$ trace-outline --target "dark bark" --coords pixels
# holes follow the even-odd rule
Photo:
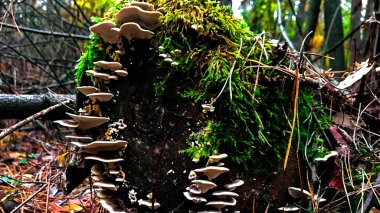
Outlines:
[[[309,44],[311,38],[313,38],[315,32],[316,26],[317,28],[319,14],[320,12],[321,0],[310,0],[309,7],[308,17],[307,24],[307,28],[305,33],[303,34],[307,34],[312,31],[313,31],[311,35],[307,38],[305,43],[306,47],[307,51],[308,50],[310,49]]]
[[[351,5],[351,31],[353,31],[361,22],[360,17],[361,19],[362,1],[360,0],[352,0]],[[351,55],[350,60],[351,64],[359,58],[357,57],[360,57],[358,50],[359,44],[360,46],[360,31],[356,31],[352,36],[350,43],[350,53]]]
[[[325,0],[324,3],[325,27],[325,34],[326,44],[325,49],[329,49],[335,45],[336,41],[340,41],[344,38],[343,31],[342,15],[340,6],[341,0]],[[335,60],[330,60],[330,66],[334,70],[345,70],[345,62],[344,49],[343,44],[338,46],[334,50],[330,52],[329,56],[335,58]]]
[[[57,104],[68,99],[74,101],[76,96],[72,95],[54,95],[50,94],[36,95],[16,95],[0,94],[0,119],[23,119],[49,107]],[[57,119],[61,118],[65,116],[65,112],[71,112],[67,107],[61,107],[56,110],[42,117],[42,119]]]

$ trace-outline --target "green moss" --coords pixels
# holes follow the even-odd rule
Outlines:
[[[166,99],[176,100],[183,103],[191,103],[200,110],[203,103],[208,103],[220,94],[219,98],[212,104],[217,108],[206,116],[199,115],[199,122],[193,134],[188,138],[189,148],[182,151],[194,158],[205,158],[213,154],[225,152],[230,155],[231,159],[253,173],[275,171],[278,165],[278,160],[284,156],[290,131],[289,119],[293,113],[291,109],[293,105],[292,95],[293,81],[274,69],[257,69],[258,61],[262,64],[272,65],[272,52],[271,45],[263,35],[254,35],[243,21],[233,18],[230,8],[222,6],[213,1],[203,0],[174,1],[168,0],[154,0],[153,3],[164,11],[161,25],[155,32],[151,45],[156,51],[156,55],[150,60],[155,60],[157,65],[156,74],[155,91],[158,103],[169,103]],[[299,125],[296,129],[297,141],[301,142],[301,147],[307,147],[306,141],[311,144],[316,143],[323,146],[323,141],[317,133],[329,123],[321,108],[314,102],[311,90],[302,89],[300,93],[298,115]],[[106,51],[98,48],[102,42],[97,36],[93,36],[86,52],[82,57],[77,69],[76,79],[79,85],[85,70],[92,69],[94,61],[107,58]],[[283,81],[282,86],[262,83],[262,78],[277,78]],[[124,1],[111,10],[105,19],[113,19],[114,15],[128,1]],[[165,62],[158,54],[166,54],[173,62]],[[222,90],[223,86],[230,76],[232,81]],[[312,152],[309,156],[316,156]]]

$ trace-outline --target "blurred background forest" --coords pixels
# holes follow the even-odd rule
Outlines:
[[[89,27],[93,25],[92,17],[103,17],[109,8],[115,5],[118,1],[104,0],[0,0],[0,102],[2,94],[75,94],[75,67],[80,57],[86,50],[90,37]],[[369,59],[378,63],[380,54],[380,0],[221,0],[221,4],[231,7],[235,17],[243,19],[253,32],[258,33],[265,32],[268,38],[283,40],[292,52],[299,52],[304,41],[304,52],[309,52],[311,61],[320,72],[327,71],[338,80],[358,68],[360,63]],[[0,151],[8,150],[0,162],[0,184],[15,189],[21,184],[17,179],[47,187],[48,186],[51,194],[58,191],[58,186],[48,185],[48,181],[57,177],[61,172],[54,167],[62,168],[66,160],[67,146],[58,142],[62,137],[51,121],[34,120],[32,124],[26,126],[1,140]],[[352,109],[357,113],[355,109],[378,102],[378,83],[372,78],[367,78],[367,87],[375,90],[364,99],[356,92],[352,96],[358,97]],[[369,149],[357,151],[357,159],[369,157],[378,161],[380,151],[376,146],[380,132],[378,127],[366,131],[366,135],[376,135],[377,141],[368,142]],[[52,202],[43,202],[46,197],[37,197],[25,207],[42,211],[50,204],[50,209],[63,209]],[[74,200],[64,208],[68,211],[72,210],[79,211],[93,201],[89,198],[85,199],[74,196],[66,199]],[[13,118],[26,118],[20,115],[0,113],[0,129],[5,129],[18,121]],[[37,188],[33,185],[33,190],[23,193],[17,203],[9,203],[11,209],[31,195]],[[380,118],[380,109],[379,105],[367,109]],[[380,184],[380,176],[370,175],[368,179]],[[369,203],[361,199],[362,210],[370,209]],[[12,193],[0,191],[0,197],[4,200]],[[56,200],[63,199],[63,194],[53,195]],[[22,153],[46,153],[42,155],[24,154]],[[8,162],[17,162],[9,167]],[[338,200],[336,206],[344,201]],[[23,167],[23,165],[32,165],[32,167]],[[369,169],[372,173],[375,166]],[[12,174],[17,172],[21,177]],[[376,169],[380,169],[376,162]],[[360,183],[355,182],[359,188]],[[372,197],[378,193],[372,193]],[[367,142],[365,138],[360,139]],[[360,101],[364,101],[362,106]]]

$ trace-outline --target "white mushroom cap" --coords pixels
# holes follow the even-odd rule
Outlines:
[[[143,27],[150,30],[154,30],[155,29],[159,26],[160,22],[159,18],[163,15],[161,13],[157,11],[146,11],[137,6],[128,6],[123,8],[122,8],[116,16],[116,19],[122,23],[134,22]]]
[[[76,121],[71,119],[67,119],[63,120],[57,120],[53,122],[56,123],[62,126],[70,128],[77,128],[79,126],[79,122]]]
[[[66,136],[65,137],[65,138],[70,139],[77,140],[85,142],[91,142],[93,141],[91,137],[81,136],[76,136],[68,135]]]
[[[229,169],[225,167],[211,166],[206,167],[198,169],[193,170],[198,173],[202,173],[207,176],[209,180],[211,180],[215,178],[224,173],[229,171]]]
[[[92,75],[96,78],[98,78],[103,80],[107,80],[105,81],[109,80],[111,75],[110,75],[106,73],[97,72]]]
[[[184,196],[189,200],[194,202],[195,203],[207,202],[207,200],[205,198],[198,195],[193,194],[189,192],[183,192]]]
[[[109,43],[114,44],[118,41],[118,37],[119,37],[117,32],[111,30],[111,28],[117,27],[116,26],[116,24],[110,21],[104,21],[94,25],[89,28],[91,32],[100,36],[105,42]]]
[[[82,130],[87,130],[101,125],[109,121],[109,118],[105,117],[89,116],[85,116],[72,114],[70,113],[65,113],[68,115],[73,118],[73,119],[79,123],[77,127],[78,128]]]
[[[219,162],[221,160],[229,156],[226,154],[218,154],[220,155],[215,155],[209,156],[208,162],[207,162],[208,164],[213,163]]]
[[[218,190],[220,191],[214,191],[212,194],[212,195],[220,198],[233,197],[239,197],[239,194],[238,194],[234,192],[228,191],[224,191]]]
[[[227,188],[227,190],[231,191],[235,190],[235,188],[244,184],[244,181],[242,180],[235,180],[234,182],[230,184],[225,184],[224,186],[226,190]]]
[[[117,70],[121,69],[123,66],[119,62],[115,62],[101,61],[98,61],[94,62],[94,64],[104,69]]]
[[[287,207],[281,207],[277,209],[280,211],[287,212],[294,211],[298,211],[299,209],[299,208],[294,206],[291,206]]]
[[[114,72],[118,75],[122,77],[126,77],[128,74],[129,73],[125,70],[115,70]]]
[[[85,95],[86,95],[97,92],[100,90],[98,88],[91,86],[80,86],[82,87],[77,87],[76,89]]]
[[[228,198],[230,199],[227,201],[211,201],[205,204],[211,206],[212,206],[220,210],[221,209],[225,207],[226,206],[232,206],[236,205],[236,199],[232,198]]]
[[[86,144],[78,142],[70,142],[73,144],[83,149],[83,152],[95,154],[101,151],[114,151],[126,147],[128,143],[126,141],[118,140],[116,141],[96,141],[89,143]]]
[[[151,210],[152,208],[152,201],[148,200],[144,200],[140,199],[141,200],[138,200],[139,205],[142,206],[146,206],[150,208]],[[154,202],[153,208],[156,209],[160,207],[160,204],[158,202]]]
[[[302,193],[303,194],[308,198],[310,199],[311,197],[311,193],[306,190],[302,190],[301,192],[301,189],[296,187],[288,187],[288,191],[289,195],[292,195],[290,196],[296,199],[300,199],[302,197]],[[313,198],[319,202],[324,202],[327,200],[321,197],[318,197],[318,196],[316,193]]]
[[[193,171],[190,171],[188,178],[189,180],[193,180],[197,177],[196,173],[192,170]]]
[[[210,181],[204,180],[195,180],[191,181],[191,183],[196,185],[196,187],[202,192],[200,193],[205,193],[209,190],[216,187],[217,185],[214,183]],[[197,194],[196,192],[195,194]]]
[[[120,26],[120,29],[116,28],[113,28],[113,30],[119,30],[120,37],[121,36],[123,36],[129,40],[129,41],[135,39],[151,39],[154,35],[155,34],[151,31],[143,29],[136,23],[132,22],[128,22],[130,23],[125,23]]]
[[[96,187],[100,187],[105,189],[109,189],[110,190],[115,191],[117,190],[117,186],[113,183],[112,182],[103,180],[104,181],[101,181],[93,183],[93,186]]]
[[[109,78],[109,80],[118,80],[118,76],[114,75],[111,75]]]
[[[125,161],[121,158],[114,158],[108,159],[96,156],[86,156],[85,159],[88,160],[92,160],[99,161],[105,163],[115,163]]]
[[[97,100],[101,102],[106,102],[111,100],[114,96],[112,93],[99,92],[93,93],[86,95],[93,100]]]

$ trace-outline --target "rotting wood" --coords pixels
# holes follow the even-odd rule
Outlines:
[[[29,95],[18,95],[0,94],[0,119],[24,119],[28,117],[49,107],[53,106],[62,102],[66,100],[70,100],[71,102],[75,102],[75,95],[47,94]],[[72,111],[68,107],[62,106],[47,114],[43,116],[42,119],[56,119],[65,117],[67,115],[64,113]]]

